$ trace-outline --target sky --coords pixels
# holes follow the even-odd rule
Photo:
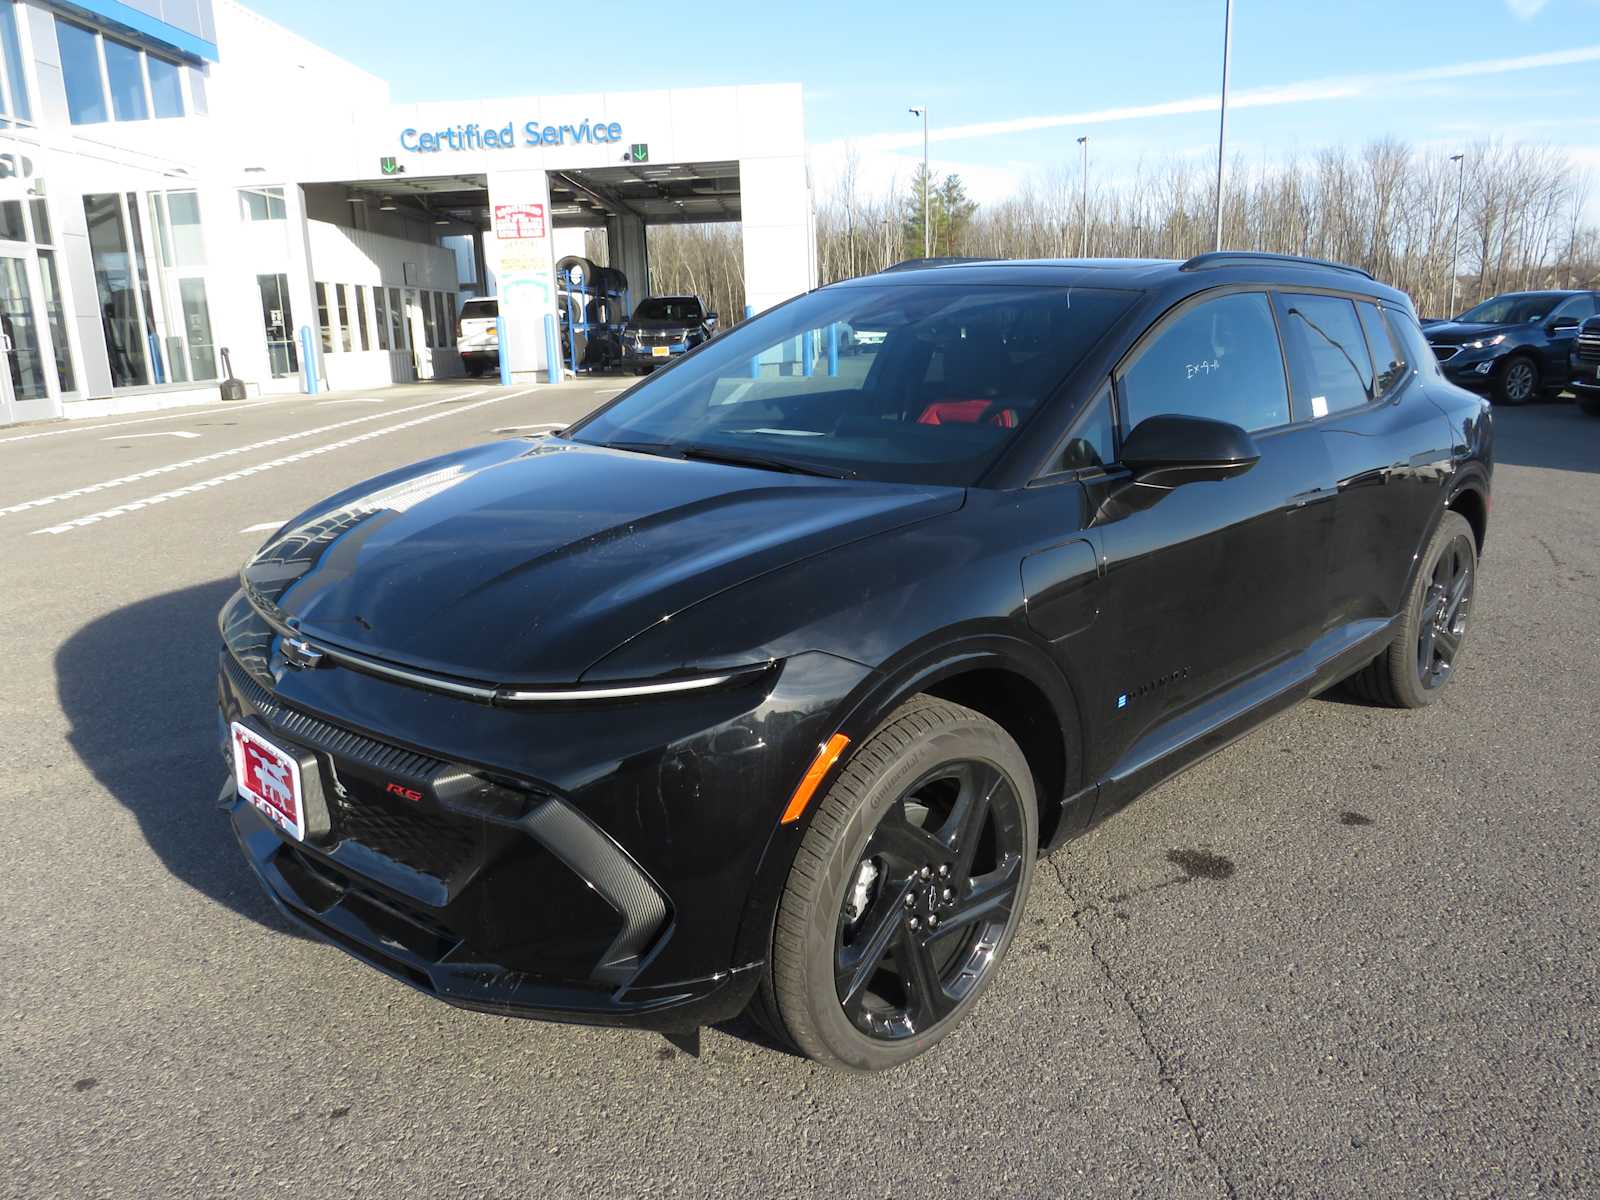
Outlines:
[[[249,6],[389,81],[396,102],[797,81],[805,88],[807,129],[819,198],[828,194],[848,153],[854,156],[863,191],[908,182],[922,154],[921,123],[907,108],[928,106],[934,174],[960,173],[972,197],[988,204],[1078,162],[1077,138],[1087,135],[1092,186],[1099,187],[1178,157],[1214,165],[1225,0],[1007,0],[1002,4],[857,0],[813,0],[809,3],[608,0],[604,5],[525,2],[462,8],[459,28],[441,30],[437,0],[244,0]],[[1228,119],[1228,154],[1268,162],[1389,135],[1426,149],[1494,138],[1556,145],[1600,179],[1600,0],[1235,0]]]

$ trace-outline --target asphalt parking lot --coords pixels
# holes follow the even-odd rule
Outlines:
[[[655,1034],[534,1024],[456,1012],[292,931],[258,891],[213,803],[223,773],[214,744],[215,617],[242,559],[277,522],[346,483],[443,450],[564,424],[623,380],[517,391],[462,383],[223,406],[99,422],[0,429],[0,913],[0,1195],[32,1197],[273,1196],[1409,1196],[1594,1195],[1600,1188],[1600,894],[1595,866],[1600,775],[1600,423],[1563,403],[1499,412],[1495,503],[1464,674],[1439,705],[1411,714],[1320,698],[1275,721],[1055,854],[1038,874],[1017,949],[977,1012],[938,1051],[886,1077],[840,1077],[768,1046],[743,1022],[705,1032],[697,1058]]]

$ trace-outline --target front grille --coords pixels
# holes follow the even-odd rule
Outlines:
[[[1600,335],[1586,334],[1578,337],[1576,342],[1577,356],[1581,362],[1600,363]]]
[[[483,838],[481,822],[456,816],[434,813],[418,808],[415,802],[388,798],[363,788],[359,795],[354,789],[333,797],[331,814],[336,838],[354,841],[381,855],[440,882],[449,883],[479,858]]]
[[[1460,353],[1461,347],[1457,345],[1430,344],[1437,358],[1441,362],[1447,361]]]

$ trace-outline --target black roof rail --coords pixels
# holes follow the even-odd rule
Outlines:
[[[1200,254],[1190,258],[1181,265],[1180,270],[1185,271],[1243,265],[1312,266],[1343,271],[1361,276],[1375,281],[1373,276],[1363,268],[1341,263],[1311,257],[1252,251],[1214,251]]]
[[[944,256],[911,259],[902,261],[885,268],[877,273],[888,273],[902,271],[924,269],[948,265],[966,263],[991,262],[995,260],[989,258],[969,256]]]

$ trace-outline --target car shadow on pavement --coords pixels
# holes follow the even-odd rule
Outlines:
[[[1499,406],[1494,409],[1494,456],[1496,463],[1579,472],[1600,473],[1600,419],[1582,412],[1573,401],[1560,400],[1551,403],[1511,408]]]
[[[228,578],[148,598],[98,618],[75,633],[57,651],[55,662],[59,703],[71,723],[70,744],[97,781],[132,813],[152,851],[172,874],[212,900],[277,931],[303,936],[273,908],[239,852],[226,817],[213,803],[226,776],[217,734],[216,677],[220,641],[215,626],[218,612],[237,584]]]

